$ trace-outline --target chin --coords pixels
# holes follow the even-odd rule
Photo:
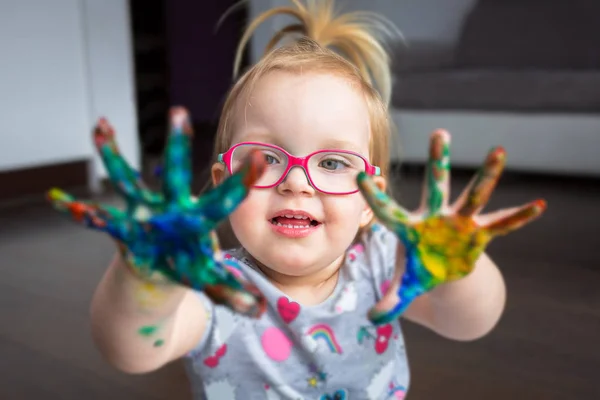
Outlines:
[[[303,275],[316,267],[319,260],[318,255],[314,252],[307,252],[306,248],[295,246],[292,244],[281,244],[276,247],[274,246],[265,251],[259,252],[258,256],[260,262],[268,268],[287,275],[298,276]]]

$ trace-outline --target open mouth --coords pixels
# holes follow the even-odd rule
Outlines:
[[[286,228],[297,229],[304,229],[308,228],[315,227],[321,224],[318,220],[306,213],[302,212],[286,212],[284,213],[280,213],[274,217],[270,219],[271,224],[282,227]]]

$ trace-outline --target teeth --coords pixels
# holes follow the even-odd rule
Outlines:
[[[295,229],[305,229],[308,227],[306,226],[296,225],[284,224],[278,223],[274,223],[274,225],[282,227],[290,228]]]
[[[299,215],[284,215],[285,218],[292,219],[309,219],[308,217]]]

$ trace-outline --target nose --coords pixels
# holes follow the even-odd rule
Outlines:
[[[301,166],[293,166],[284,179],[277,187],[277,191],[281,194],[292,194],[310,196],[315,195],[315,190],[310,183],[306,172]]]

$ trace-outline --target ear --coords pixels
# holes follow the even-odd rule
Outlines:
[[[368,203],[365,202],[365,207],[362,213],[360,223],[360,227],[363,228],[373,221],[374,214]],[[381,191],[385,192],[387,188],[387,182],[384,177],[380,176],[373,176],[371,178]]]
[[[214,163],[211,168],[211,173],[212,181],[214,186],[219,185],[225,178],[225,165],[220,163]]]

